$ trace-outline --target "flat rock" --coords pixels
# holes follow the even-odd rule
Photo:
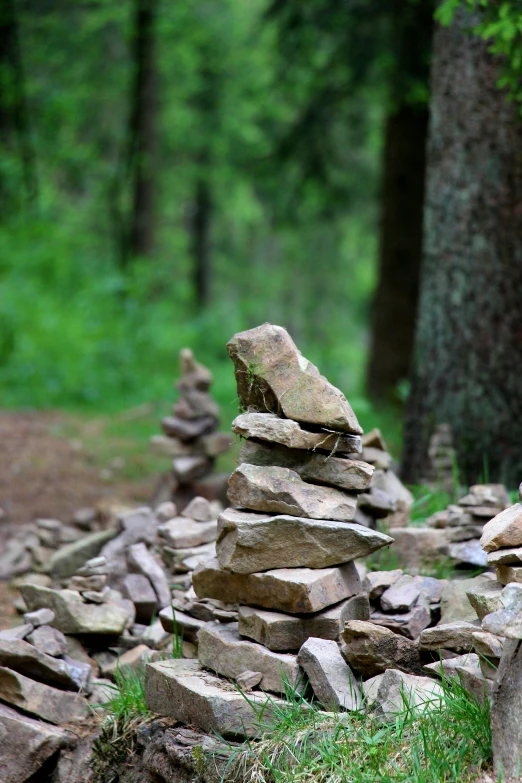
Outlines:
[[[428,608],[423,603],[415,606],[407,612],[397,613],[379,612],[375,611],[371,613],[371,622],[389,629],[410,639],[417,639],[423,630],[429,626],[431,622],[431,614]]]
[[[522,583],[522,566],[498,565],[500,566],[496,566],[496,578],[499,583],[504,586],[510,583]]]
[[[379,598],[385,591],[399,580],[403,575],[402,569],[396,569],[388,571],[375,571],[367,573],[363,581],[363,589],[368,592],[370,600],[374,601]]]
[[[169,416],[163,418],[161,422],[162,429],[167,436],[178,438],[183,442],[192,441],[199,437],[212,431],[216,424],[216,420],[214,416],[205,416],[192,419],[188,419],[175,416]]]
[[[129,546],[127,557],[130,568],[134,571],[140,573],[148,579],[155,591],[157,598],[157,606],[161,609],[170,604],[171,600],[171,593],[166,575],[164,569],[157,560],[149,551],[143,542]]]
[[[175,549],[183,549],[199,546],[214,541],[217,535],[217,520],[203,523],[194,521],[184,517],[175,517],[159,527],[158,531],[160,535],[169,545]]]
[[[68,649],[67,641],[63,633],[57,629],[48,625],[44,625],[37,628],[26,637],[27,641],[42,653],[54,657],[62,656],[66,654]]]
[[[218,537],[216,545],[217,558],[221,567],[237,573],[252,573],[280,568],[298,568],[302,567],[321,568],[354,560],[393,542],[389,536],[353,523],[308,519],[284,515],[270,517],[230,508],[220,515],[218,521]]]
[[[170,634],[177,634],[185,640],[192,641],[196,641],[200,629],[205,625],[205,621],[198,619],[178,610],[173,610],[173,606],[167,606],[159,612],[159,616],[163,629]]]
[[[341,650],[343,656],[352,668],[364,676],[371,676],[381,673],[390,668],[394,668],[411,673],[422,673],[422,668],[419,658],[419,652],[418,643],[397,634],[388,629],[369,622],[355,621],[348,621],[342,634],[343,644]]]
[[[313,432],[302,428],[297,422],[290,419],[284,419],[274,414],[268,413],[245,413],[238,416],[232,423],[232,431],[244,438],[254,438],[279,444],[291,449],[312,450],[319,449],[334,453],[338,452],[347,453],[359,453],[362,449],[362,442],[360,436],[328,432],[323,430]]]
[[[323,520],[349,521],[353,519],[357,503],[357,496],[348,494],[332,487],[324,487],[304,482],[296,471],[276,466],[258,466],[242,463],[232,474],[229,480],[228,499],[237,508]]]
[[[487,561],[489,566],[512,565],[522,565],[522,547],[508,547],[499,549],[488,554]]]
[[[32,625],[36,628],[40,626],[52,624],[55,618],[54,612],[47,608],[43,608],[32,612],[26,612],[24,615],[24,622]]]
[[[469,652],[452,658],[442,659],[426,665],[423,668],[429,673],[433,673],[438,676],[445,679],[451,679],[458,676],[458,669],[464,666],[475,668],[478,671],[480,671],[479,657],[477,654]]]
[[[298,664],[304,669],[317,700],[328,710],[334,710],[343,709],[352,711],[360,708],[363,703],[359,686],[350,668],[343,658],[335,641],[332,641],[311,637],[302,646],[297,657]]]
[[[0,704],[0,764],[0,779],[5,783],[26,783],[34,777],[45,763],[49,759],[56,753],[70,744],[71,740],[66,731],[26,716],[22,715],[6,705]]]
[[[78,694],[56,689],[48,685],[37,682],[19,673],[5,667],[0,667],[0,699],[5,702],[25,712],[38,717],[45,721],[58,725],[67,723],[73,719],[85,715],[88,709],[87,701]]]
[[[488,614],[492,613],[500,608],[500,601],[502,590],[502,586],[497,582],[490,580],[484,582],[466,591],[467,598],[475,611],[480,621]]]
[[[381,607],[388,612],[408,612],[417,602],[420,596],[421,590],[420,585],[411,576],[404,574],[388,588],[383,593],[380,599]]]
[[[518,503],[502,511],[485,525],[480,542],[483,548],[487,552],[495,551],[503,547],[517,547],[522,546],[522,503]]]
[[[71,578],[82,567],[86,560],[90,559],[97,555],[107,543],[117,535],[117,529],[108,530],[91,533],[72,543],[64,545],[54,552],[47,564],[45,570],[56,580]]]
[[[31,644],[23,640],[0,640],[0,666],[8,668],[44,683],[68,690],[78,690],[78,685],[76,673],[71,671],[71,667],[63,660],[44,654]]]
[[[304,481],[329,485],[350,491],[362,492],[369,487],[374,470],[373,466],[363,461],[296,449],[290,449],[276,443],[260,442],[247,439],[242,445],[239,458],[241,463],[260,466],[277,466],[290,469],[299,474]]]
[[[322,376],[314,365],[302,356],[285,328],[268,324],[264,324],[256,328],[236,334],[226,346],[234,365],[239,403],[246,409],[259,412],[282,413],[286,418],[339,431],[360,435],[362,430],[348,402],[342,393]]]
[[[260,712],[263,725],[277,719],[273,715],[283,704],[273,697],[258,693],[249,694],[248,701],[234,686],[204,670],[197,661],[180,659],[162,661],[146,664],[145,693],[147,705],[150,710],[163,716],[172,718],[186,725],[195,725],[207,732],[233,738],[254,737],[260,734]]]
[[[260,683],[263,677],[263,673],[259,672],[249,671],[248,670],[239,675],[236,679],[236,683],[242,691],[250,691]]]
[[[0,639],[10,640],[23,639],[27,638],[30,633],[34,630],[34,626],[30,624],[21,624],[23,625],[18,625],[11,628],[0,631]]]
[[[55,628],[67,634],[94,634],[117,635],[123,632],[131,618],[127,609],[111,601],[101,605],[85,603],[80,595],[74,591],[64,590],[60,591],[33,585],[24,585],[20,589],[30,611],[47,606],[55,612]]]
[[[259,684],[260,689],[282,694],[285,694],[285,681],[293,688],[299,685],[300,670],[294,655],[274,652],[260,645],[240,637],[237,623],[223,624],[211,622],[206,624],[199,632],[198,643],[198,657],[201,665],[214,671],[224,677],[235,679],[245,671],[261,671],[263,676]]]
[[[420,648],[426,650],[437,650],[443,648],[458,651],[465,651],[473,649],[473,633],[479,630],[478,624],[461,621],[460,622],[446,623],[424,630],[420,636]]]
[[[341,601],[361,591],[360,579],[354,564],[350,562],[340,566],[321,569],[295,568],[276,569],[262,573],[248,574],[236,574],[220,569],[217,560],[211,560],[201,565],[193,572],[192,579],[194,589],[199,598],[208,598],[223,599],[242,604],[252,605],[295,614],[317,612]]]
[[[440,706],[444,693],[441,686],[428,677],[411,675],[395,669],[390,669],[385,672],[363,683],[363,693],[368,703],[377,714],[385,718],[392,718],[398,714],[403,713],[405,709],[405,701],[413,708],[421,711]]]

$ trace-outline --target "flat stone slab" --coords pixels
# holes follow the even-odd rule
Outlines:
[[[322,520],[350,521],[354,518],[357,502],[356,496],[331,487],[326,487],[304,482],[297,472],[284,467],[274,466],[259,466],[242,463],[232,474],[229,480],[228,499],[236,508]]]
[[[440,706],[444,693],[440,685],[428,677],[411,675],[395,669],[390,669],[385,672],[363,683],[363,692],[368,704],[378,714],[385,718],[392,718],[405,710],[405,699],[411,707],[421,711]]]
[[[522,546],[518,547],[506,547],[492,552],[487,555],[487,562],[489,566],[512,565],[518,566],[522,565]]]
[[[353,619],[369,619],[369,602],[366,594],[353,597],[319,613],[302,616],[291,615],[247,606],[239,606],[239,631],[241,635],[253,640],[273,651],[285,651],[298,650],[309,637],[313,637],[337,641],[346,621]]]
[[[280,568],[294,568],[307,567],[318,569],[351,561],[369,554],[394,541],[386,535],[354,523],[314,520],[284,515],[265,517],[231,508],[220,514],[218,522],[218,537],[216,545],[217,558],[221,567],[237,573],[248,574]]]
[[[350,668],[342,657],[336,642],[311,637],[303,644],[299,652],[297,659],[298,664],[304,669],[317,700],[328,710],[335,710],[342,709],[351,711],[359,709],[362,705],[362,697],[359,686]]]
[[[459,651],[473,650],[473,633],[481,629],[478,624],[466,622],[458,622],[442,624],[425,630],[420,634],[420,648],[427,650],[437,650],[443,648]]]
[[[197,661],[180,659],[155,662],[146,665],[145,686],[145,695],[148,708],[152,711],[163,716],[172,718],[187,725],[195,725],[209,733],[215,733],[227,738],[255,737],[260,734],[259,723],[267,724],[274,715],[274,709],[282,707],[282,702],[272,696],[268,696],[262,693],[248,693],[248,700],[234,686],[204,670]]]
[[[489,553],[497,550],[503,547],[517,547],[522,546],[522,503],[516,503],[516,504],[500,512],[484,526],[483,532],[480,542],[484,550]]]
[[[33,680],[19,673],[5,667],[0,667],[0,700],[53,724],[64,724],[87,713],[88,707],[86,700],[78,694],[60,690]]]
[[[299,474],[303,480],[315,483],[324,484],[350,491],[361,492],[369,488],[374,471],[373,466],[364,461],[327,455],[320,453],[288,448],[279,444],[260,441],[247,440],[243,443],[240,453],[240,462],[259,466],[278,466],[290,469]]]
[[[6,667],[39,681],[48,684],[64,689],[78,691],[79,687],[77,674],[68,664],[65,660],[52,657],[41,652],[31,644],[23,640],[0,640],[0,666]]]
[[[281,568],[262,573],[246,574],[231,573],[220,568],[216,559],[200,565],[192,574],[193,588],[199,598],[213,598],[241,604],[252,605],[293,614],[311,613],[320,611],[361,591],[360,578],[353,562],[347,563],[341,566],[319,569],[299,568]]]
[[[236,679],[246,671],[257,671],[264,674],[258,686],[263,690],[281,694],[285,694],[285,679],[292,688],[299,686],[300,672],[295,655],[274,652],[259,644],[239,637],[238,623],[221,624],[217,622],[209,622],[200,630],[198,640],[198,657],[201,665],[229,679]]]
[[[183,549],[195,547],[214,541],[217,534],[217,521],[201,522],[195,521],[182,516],[174,518],[159,526],[158,531],[159,535],[164,539],[166,543],[174,549]]]
[[[346,453],[360,453],[362,449],[362,440],[360,436],[328,432],[324,430],[313,432],[302,428],[297,422],[290,419],[284,419],[274,414],[268,413],[245,413],[238,416],[232,423],[232,431],[245,438],[253,438],[276,443],[292,449],[311,450],[320,449],[333,453],[339,452]]]
[[[84,602],[79,593],[68,590],[55,590],[30,584],[19,587],[30,611],[44,607],[50,607],[55,613],[54,627],[66,634],[93,634],[116,635],[121,634],[129,622],[130,616],[128,611],[113,602],[109,602],[99,605]]]
[[[0,743],[0,780],[4,783],[25,783],[34,776],[47,760],[57,752],[70,744],[71,740],[66,731],[21,714],[6,705],[0,704],[0,735],[2,739]]]
[[[342,392],[327,381],[313,364],[303,357],[285,328],[269,324],[264,324],[256,328],[236,334],[226,346],[234,364],[239,402],[245,409],[261,412],[282,413],[286,418],[360,436],[362,430],[353,411]]]

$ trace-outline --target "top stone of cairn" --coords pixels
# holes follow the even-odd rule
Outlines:
[[[253,329],[236,334],[227,345],[227,350],[234,363],[239,401],[242,407],[251,411],[275,413],[298,422],[359,435],[362,430],[352,409],[342,392],[320,375],[319,370],[300,353],[285,328],[269,324],[264,324]]]

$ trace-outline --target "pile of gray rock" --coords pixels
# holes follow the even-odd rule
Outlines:
[[[480,540],[485,524],[509,505],[509,497],[505,486],[501,484],[473,485],[467,494],[455,504],[450,504],[447,509],[434,514],[425,521],[428,526],[444,530],[446,542],[440,549],[441,553],[447,555],[457,564],[482,567],[488,567],[488,561]]]
[[[195,496],[202,495],[211,500],[224,498],[228,475],[212,475],[216,457],[228,450],[231,444],[229,433],[219,432],[219,408],[209,391],[213,378],[210,370],[195,360],[193,352],[185,347],[180,353],[181,376],[175,385],[181,395],[173,407],[172,415],[164,418],[161,423],[164,435],[155,435],[150,442],[156,451],[173,459],[171,473],[160,485],[157,494],[158,501],[171,499],[179,505],[184,505]]]
[[[453,437],[450,425],[443,423],[436,426],[429,442],[427,457],[427,464],[424,473],[422,484],[431,487],[437,491],[445,491],[452,495],[459,488],[455,486],[455,478],[457,462],[455,449],[453,445]]]

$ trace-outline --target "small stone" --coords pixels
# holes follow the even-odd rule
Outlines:
[[[394,569],[396,570],[384,571],[376,571],[367,573],[363,581],[363,589],[368,592],[370,600],[373,601],[377,599],[390,587],[398,581],[403,574],[402,569]]]
[[[152,624],[148,626],[144,634],[144,637],[153,648],[158,649],[160,648],[169,640],[170,634],[165,631],[159,618],[152,623]]]
[[[27,641],[42,653],[54,657],[59,657],[67,654],[67,641],[63,633],[47,624],[46,626],[40,626],[26,637]]]
[[[276,720],[275,716],[284,703],[262,693],[253,693],[246,699],[233,685],[205,671],[197,661],[180,659],[161,661],[146,664],[145,693],[147,706],[153,712],[173,719],[187,725],[195,725],[210,734],[215,733],[226,738],[256,737],[260,732],[259,716],[262,712],[264,726]]]
[[[507,585],[501,592],[499,609],[485,616],[482,624],[483,630],[498,635],[507,637],[509,639],[522,639],[522,585],[515,583]]]
[[[477,701],[482,704],[491,700],[493,694],[494,686],[492,680],[486,678],[480,670],[472,666],[461,666],[457,668],[457,673],[463,688]]]
[[[69,580],[68,589],[80,592],[93,590],[94,591],[102,591],[107,582],[107,575],[102,575],[80,576],[76,575]]]
[[[97,509],[89,507],[85,507],[76,510],[73,517],[73,521],[75,525],[83,530],[90,531],[97,519]]]
[[[208,500],[202,497],[194,497],[181,513],[181,517],[186,517],[198,522],[208,522],[214,519],[212,508]]]
[[[458,622],[441,624],[423,631],[420,636],[420,648],[426,650],[436,650],[443,648],[454,650],[459,652],[473,649],[473,633],[479,629],[476,624],[462,621]]]
[[[32,625],[36,628],[40,626],[52,624],[55,618],[54,612],[47,608],[42,608],[32,612],[26,612],[24,615],[24,622]]]
[[[170,634],[175,634],[184,639],[191,641],[196,641],[200,630],[205,624],[205,622],[180,611],[173,611],[172,606],[167,606],[159,612],[159,616],[163,629]]]
[[[352,668],[364,676],[373,676],[393,667],[409,673],[422,673],[422,668],[419,658],[419,649],[417,643],[399,635],[386,628],[378,626],[370,622],[354,621],[348,621],[345,626],[342,636],[344,643],[341,648],[342,654]]]
[[[420,587],[410,575],[402,575],[399,579],[392,584],[381,596],[380,601],[383,610],[390,612],[408,612],[417,602],[420,596]]]
[[[487,579],[483,584],[474,587],[466,591],[467,598],[481,622],[486,615],[498,610],[501,605],[500,601],[502,590],[502,586],[498,583]]]
[[[207,623],[200,630],[198,640],[198,656],[201,664],[224,677],[235,679],[245,670],[260,671],[264,674],[260,684],[260,689],[285,694],[285,681],[292,687],[297,687],[299,679],[299,668],[294,655],[273,652],[258,644],[240,638],[237,624],[233,623],[225,625],[217,623]]]
[[[264,516],[231,508],[221,514],[218,520],[218,537],[216,545],[217,558],[220,566],[236,573],[252,573],[280,568],[306,567],[319,568],[350,561],[368,554],[392,542],[390,537],[373,530],[351,523],[306,519],[286,515]]]
[[[183,456],[173,459],[173,471],[177,479],[182,483],[188,483],[205,475],[212,468],[212,462],[207,458],[203,456]]]
[[[102,591],[93,591],[91,590],[82,592],[82,596],[86,601],[90,603],[101,604],[106,603],[110,598],[112,591],[107,585]]]
[[[417,639],[423,630],[429,626],[431,622],[431,615],[429,609],[425,606],[420,604],[415,606],[408,612],[396,613],[372,612],[370,617],[371,622],[389,629],[410,639]]]
[[[14,640],[19,639],[23,640],[33,631],[34,627],[32,624],[26,624],[15,626],[13,628],[2,630],[0,632],[0,640]]]
[[[177,515],[177,508],[175,504],[171,501],[165,501],[156,507],[155,512],[154,512],[159,523],[164,523],[173,518]]]
[[[477,631],[472,634],[473,641],[475,652],[479,655],[484,657],[501,658],[503,651],[503,640],[502,638],[490,633],[482,631]]]
[[[428,677],[410,675],[395,669],[390,669],[385,672],[363,683],[363,692],[368,703],[377,714],[385,718],[393,718],[398,714],[403,713],[405,708],[405,701],[407,701],[410,707],[423,711],[427,709],[439,707],[444,695],[443,688]]]
[[[487,565],[487,555],[484,551],[479,540],[475,539],[456,544],[449,544],[447,548],[447,553],[449,557],[461,563],[485,568]]]
[[[171,598],[171,594],[169,586],[164,570],[158,561],[148,550],[144,543],[139,543],[130,546],[128,550],[127,556],[130,567],[147,578],[153,587],[157,597],[157,602],[160,609],[170,604]]]
[[[90,533],[77,541],[63,546],[52,555],[45,569],[55,580],[67,579],[79,572],[85,561],[96,556],[107,543],[116,536],[117,530],[106,530]]]
[[[263,677],[263,673],[261,672],[251,671],[247,670],[241,674],[236,678],[236,683],[242,691],[249,691],[256,687],[261,681]]]
[[[112,656],[106,660],[102,668],[103,676],[114,679],[116,671],[132,670],[133,671],[140,671],[151,655],[151,651],[149,647],[143,644],[139,644],[123,653],[119,656]]]
[[[217,536],[217,520],[204,523],[192,521],[185,517],[175,517],[158,528],[159,535],[174,549],[185,549],[191,547],[196,547],[214,541]]]
[[[233,472],[229,480],[228,498],[236,508],[322,520],[349,521],[353,519],[357,502],[356,496],[347,494],[332,487],[324,487],[304,482],[296,471],[277,466],[257,466],[243,463]]]
[[[164,417],[161,423],[162,428],[166,435],[178,438],[184,442],[191,441],[211,431],[216,425],[216,419],[212,416],[206,416],[190,420],[188,419],[175,416]]]
[[[312,432],[302,428],[298,423],[290,419],[283,419],[275,414],[267,413],[246,413],[238,416],[232,423],[232,431],[245,438],[255,438],[265,441],[276,443],[293,449],[310,450],[320,449],[330,452],[357,453],[362,450],[362,442],[360,436],[335,433],[326,431]]]
[[[87,703],[84,698],[75,693],[60,690],[45,684],[33,680],[6,667],[0,667],[0,699],[15,707],[50,723],[60,725],[85,715],[88,709]]]
[[[298,664],[304,669],[317,700],[328,710],[334,710],[343,709],[352,711],[360,708],[362,700],[358,684],[351,670],[342,657],[336,642],[312,637],[303,644],[299,652],[297,659]]]
[[[483,548],[487,552],[495,551],[503,547],[518,547],[522,545],[522,503],[518,503],[502,511],[485,525],[480,542]]]
[[[499,583],[504,586],[510,583],[522,583],[522,566],[517,566],[501,565],[496,567],[496,578]]]
[[[375,467],[375,468],[386,471],[390,469],[392,464],[392,459],[390,454],[378,448],[372,447],[364,447],[362,453],[362,459]]]
[[[361,588],[359,577],[353,561],[342,566],[320,569],[296,568],[277,569],[263,573],[247,574],[234,574],[220,569],[217,562],[213,560],[200,565],[192,574],[194,589],[199,598],[219,598],[226,596],[231,600],[240,604],[253,605],[294,614],[310,613],[319,611],[359,592]]]
[[[87,561],[82,567],[78,569],[77,574],[79,576],[87,576],[104,575],[108,573],[108,567],[107,558],[104,556],[98,556]],[[43,586],[49,586],[48,584]]]
[[[479,656],[474,653],[467,653],[447,659],[442,659],[426,665],[423,667],[428,673],[433,672],[438,676],[445,679],[451,679],[458,676],[458,669],[464,666],[468,666],[480,671]]]
[[[481,575],[470,579],[451,580],[447,583],[443,590],[441,598],[441,623],[448,623],[460,621],[474,622],[477,616],[476,609],[471,605],[468,593],[484,589],[488,592],[493,582],[488,577]]]
[[[210,458],[214,458],[224,453],[229,450],[233,442],[233,440],[230,434],[225,432],[214,432],[202,437],[200,443],[205,455]]]
[[[143,574],[128,574],[125,578],[122,587],[122,595],[132,601],[136,609],[136,619],[138,623],[149,624],[157,608],[157,596],[148,578]]]

